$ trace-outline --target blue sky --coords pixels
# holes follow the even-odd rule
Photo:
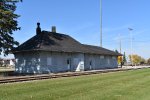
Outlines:
[[[36,23],[40,21],[42,30],[50,31],[52,26],[57,26],[57,32],[67,34],[73,37],[80,42],[86,44],[95,45],[100,46],[100,0],[23,0],[23,2],[18,4],[16,13],[22,16],[18,20],[21,27],[21,31],[14,32],[14,38],[21,43],[22,43],[30,38],[35,35]],[[102,0],[103,16],[103,47],[108,49],[113,50],[117,49],[119,52],[119,39],[121,39],[122,47],[122,52],[126,52],[127,55],[131,53],[130,44],[130,33],[128,27],[132,28],[133,40],[133,53],[141,56],[145,58],[150,58],[150,46],[149,48],[150,40],[150,17],[149,8],[150,0]],[[13,56],[8,56],[11,57]]]

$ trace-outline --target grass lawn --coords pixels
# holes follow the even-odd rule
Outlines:
[[[70,77],[55,79],[44,80],[28,82],[17,83],[5,84],[0,84],[0,100],[150,100],[150,69],[141,69],[143,70],[138,70],[123,72],[117,72],[109,73],[99,74],[84,76],[74,77]]]

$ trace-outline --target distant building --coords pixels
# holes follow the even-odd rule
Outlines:
[[[0,61],[0,66],[3,67],[14,67],[15,65],[15,59],[5,59],[1,58]]]
[[[15,55],[16,63],[16,72],[21,73],[47,73],[73,71],[95,70],[101,69],[112,68],[117,68],[118,66],[117,61],[117,57],[122,54],[120,54],[110,50],[96,46],[94,46],[82,44],[74,39],[68,35],[62,34],[56,32],[56,27],[52,27],[52,31],[51,32],[45,31],[41,31],[40,24],[38,22],[36,31],[36,35],[31,38],[13,50],[13,54]]]

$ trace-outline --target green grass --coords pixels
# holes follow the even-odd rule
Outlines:
[[[143,70],[138,70],[123,72],[117,72],[101,74],[90,75],[86,76],[72,77],[55,79],[26,82],[19,83],[5,84],[1,84],[0,87],[0,100],[150,100],[150,69],[141,69]]]

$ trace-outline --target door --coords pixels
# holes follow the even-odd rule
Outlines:
[[[71,58],[68,58],[67,61],[67,65],[68,71],[69,71],[73,70],[71,68]]]

